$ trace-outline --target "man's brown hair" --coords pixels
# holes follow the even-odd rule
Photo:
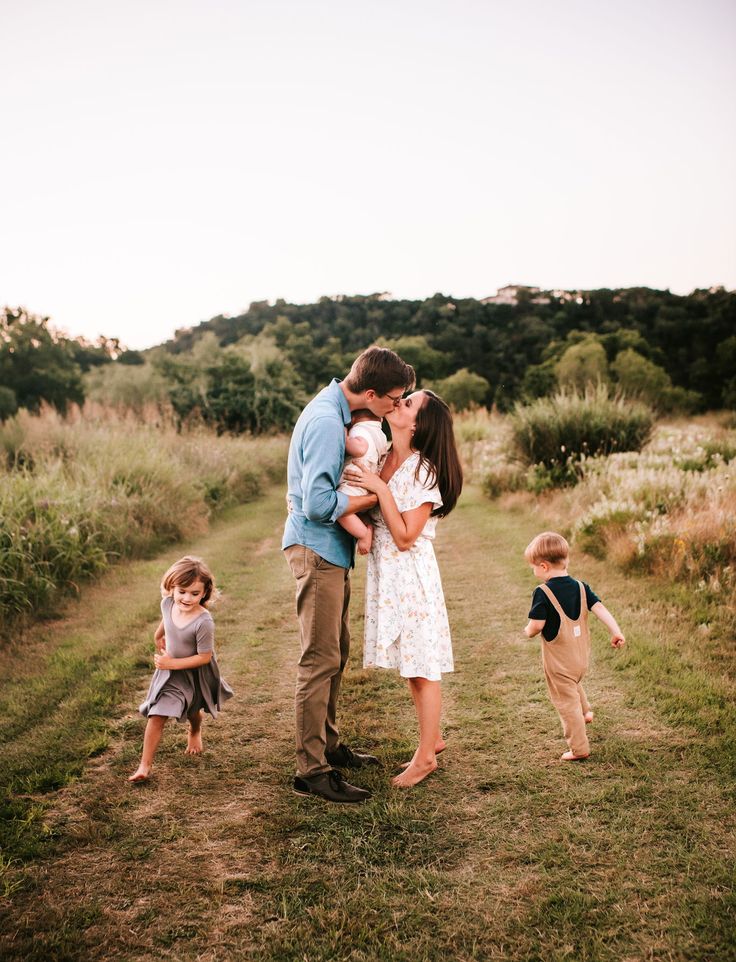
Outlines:
[[[564,537],[555,532],[543,532],[535,537],[525,549],[524,555],[529,564],[538,564],[543,561],[554,566],[568,561],[569,555],[569,545]]]
[[[395,389],[402,389],[402,393],[413,388],[415,381],[415,373],[413,367],[405,362],[393,351],[385,347],[372,346],[361,353],[355,360],[345,380],[347,388],[356,395],[372,389],[378,396],[384,396]]]

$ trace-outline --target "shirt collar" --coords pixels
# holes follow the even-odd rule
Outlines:
[[[335,397],[338,402],[341,412],[344,424],[349,427],[352,419],[350,408],[346,397],[340,386],[340,382],[338,378],[333,378],[328,389]]]

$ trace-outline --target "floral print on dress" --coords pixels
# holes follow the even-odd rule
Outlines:
[[[440,681],[442,673],[454,671],[450,632],[440,575],[433,547],[437,518],[431,516],[413,546],[405,551],[398,550],[378,508],[373,510],[374,533],[372,548],[367,558],[364,667],[397,668],[403,677],[419,677]],[[420,454],[414,453],[401,464],[387,484],[402,514],[430,501],[434,507],[443,504],[438,488],[432,483],[428,470],[422,465],[415,479]]]

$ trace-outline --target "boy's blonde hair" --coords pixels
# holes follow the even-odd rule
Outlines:
[[[553,565],[567,562],[569,557],[569,545],[565,538],[557,533],[548,531],[537,535],[530,543],[524,551],[525,558],[531,564],[538,564],[543,561]]]
[[[204,591],[200,603],[204,608],[209,603],[216,601],[220,594],[215,584],[212,572],[203,560],[194,556],[184,556],[172,565],[165,573],[161,582],[161,593],[164,598],[172,595],[174,587],[187,587],[198,581],[203,584]]]

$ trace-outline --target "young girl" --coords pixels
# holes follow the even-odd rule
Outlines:
[[[433,391],[416,391],[385,416],[392,429],[392,445],[379,475],[368,473],[355,464],[347,472],[359,484],[378,495],[380,508],[374,511],[374,539],[368,559],[366,585],[364,665],[398,669],[407,680],[419,723],[419,745],[403,773],[392,780],[395,787],[406,788],[417,784],[437,768],[436,755],[446,747],[440,731],[442,673],[454,670],[451,640],[441,581],[433,547],[437,519],[452,512],[462,488],[462,472],[455,444],[451,415],[448,406]]]
[[[148,718],[140,764],[128,781],[141,784],[149,779],[154,757],[167,719],[172,717],[181,722],[189,721],[187,754],[197,755],[202,752],[202,709],[215,718],[222,702],[233,696],[232,690],[220,676],[214,652],[214,622],[206,606],[218,596],[212,573],[200,558],[185,556],[169,568],[161,581],[162,605],[162,619],[153,637],[157,652],[153,660],[156,667],[147,696],[138,711]]]
[[[352,412],[352,423],[346,439],[346,455],[349,459],[348,464],[360,459],[362,465],[369,471],[377,471],[381,462],[387,451],[388,441],[381,427],[382,418],[375,415],[368,409],[359,409]],[[337,519],[337,523],[356,538],[359,553],[365,555],[370,551],[372,540],[372,526],[368,524],[357,514],[346,514]],[[366,489],[346,481],[344,473],[338,491],[353,496],[367,494]]]

